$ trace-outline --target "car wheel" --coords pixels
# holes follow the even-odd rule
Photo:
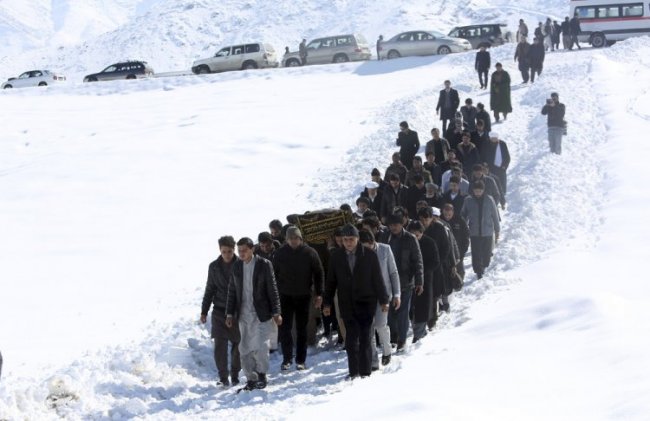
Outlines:
[[[344,54],[336,54],[338,55],[334,56],[333,62],[336,63],[341,63],[348,62],[349,60],[348,56]]]
[[[4,88],[5,89],[9,89],[13,88],[13,86],[8,84],[9,85],[5,85]]]
[[[299,60],[295,59],[288,59],[286,63],[286,67],[297,67],[301,66],[301,64]]]
[[[47,83],[45,82],[41,82],[37,85],[40,87],[48,86],[47,85]]]
[[[437,54],[444,55],[452,53],[450,47],[443,45],[444,46],[440,46],[437,51]]]
[[[592,38],[591,43],[594,48],[601,48],[605,46],[607,42],[606,41],[605,35],[601,33],[597,33],[592,36]]]
[[[136,76],[132,74],[128,74],[130,75],[127,75],[126,79],[129,80],[137,79],[136,78]]]
[[[206,65],[202,65],[198,67],[197,75],[198,74],[209,74],[210,72],[210,68]]]
[[[248,61],[244,63],[242,67],[242,70],[247,70],[256,69],[258,68],[257,64],[253,61]]]
[[[387,56],[388,59],[394,59],[399,58],[401,57],[400,53],[396,50],[390,50]]]

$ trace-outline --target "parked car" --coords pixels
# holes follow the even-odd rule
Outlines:
[[[356,34],[348,34],[314,39],[307,44],[307,64],[317,64],[338,63],[367,60],[371,59],[371,52],[366,40],[362,35]],[[290,52],[284,55],[282,64],[286,67],[294,67],[302,65],[299,52]]]
[[[87,82],[106,81],[124,79],[135,79],[149,77],[154,74],[154,70],[144,61],[126,61],[110,65],[100,72],[88,75],[84,77],[83,82]]]
[[[31,70],[23,73],[16,78],[9,78],[6,82],[1,85],[3,89],[28,87],[43,86],[47,86],[50,84],[54,84],[66,81],[66,77],[59,73],[55,73],[48,70]]]
[[[507,29],[507,25],[502,23],[495,24],[488,24],[472,25],[453,28],[449,33],[450,37],[467,39],[475,49],[484,46],[489,47],[502,45],[506,42],[511,41],[511,34]]]
[[[380,47],[380,58],[392,59],[401,57],[456,53],[471,50],[471,44],[467,40],[459,38],[453,38],[436,31],[419,31],[410,31],[401,33],[382,43]]]
[[[251,43],[225,47],[221,49],[212,57],[195,61],[192,65],[192,72],[196,74],[204,74],[208,73],[274,67],[278,67],[279,64],[275,50],[272,45],[263,43]]]

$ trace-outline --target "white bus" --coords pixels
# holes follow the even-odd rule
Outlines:
[[[636,36],[650,35],[650,0],[637,1],[631,0],[571,0],[571,16],[578,14],[581,26],[581,33],[578,38],[580,42],[588,42],[594,47],[599,48],[617,41]]]

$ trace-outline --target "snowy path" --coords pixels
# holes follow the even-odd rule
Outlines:
[[[507,361],[492,354],[482,358],[480,350],[467,350],[477,339],[527,332],[578,329],[595,310],[593,302],[562,293],[555,308],[535,303],[508,325],[493,322],[494,314],[486,311],[522,287],[523,269],[558,252],[558,248],[592,249],[602,229],[603,183],[608,176],[601,149],[608,137],[599,91],[593,88],[602,77],[603,62],[625,63],[626,54],[641,54],[650,42],[646,40],[614,46],[611,50],[548,54],[543,76],[534,86],[513,89],[514,114],[495,128],[508,143],[514,158],[509,177],[509,207],[504,216],[505,227],[490,273],[479,282],[469,274],[465,289],[454,297],[451,314],[442,318],[436,331],[404,356],[396,358],[388,370],[365,381],[349,383],[342,380],[346,373],[345,354],[320,347],[320,352],[307,358],[310,369],[303,373],[278,374],[279,356],[272,357],[271,383],[268,390],[239,395],[216,388],[209,332],[194,319],[202,288],[179,299],[173,311],[186,314],[175,323],[157,322],[148,329],[149,335],[141,341],[95,352],[60,370],[43,384],[34,383],[32,379],[15,379],[13,384],[0,383],[0,416],[9,417],[29,416],[33,419],[56,419],[59,415],[72,419],[209,419],[229,417],[240,419],[302,419],[324,413],[341,420],[353,401],[366,410],[366,415],[384,417],[396,410],[410,408],[416,415],[437,414],[470,419],[484,413],[509,419],[546,419],[559,408],[579,419],[591,401],[581,395],[572,403],[562,399],[575,385],[540,380],[545,377],[540,373],[530,395],[519,391],[517,377],[502,385],[489,382],[504,372]],[[393,149],[397,121],[408,119],[424,141],[430,128],[436,88],[427,87],[403,98],[398,97],[364,121],[370,129],[344,156],[340,167],[322,168],[306,184],[314,188],[303,193],[314,206],[332,205],[351,200],[374,165],[383,170]],[[550,91],[558,91],[569,112],[569,135],[564,141],[564,153],[560,158],[547,153],[545,118],[538,113]],[[451,56],[446,64],[455,70],[447,75],[461,91],[461,100],[469,95],[476,101],[488,102],[487,94],[475,92],[475,74],[469,70],[473,56]],[[515,86],[521,78],[511,65],[511,51],[505,48],[496,51],[497,58],[507,64]],[[377,400],[377,394],[387,386],[406,391],[392,400]],[[549,408],[539,410],[535,394],[550,385],[559,389],[544,396]],[[499,394],[514,393],[520,401],[505,408],[497,406]],[[630,102],[631,108],[648,97],[648,79]],[[556,374],[563,369],[537,355],[540,366]],[[588,361],[575,372],[593,381],[587,370],[597,367]],[[588,418],[606,417],[597,404]],[[443,388],[430,380],[438,373],[448,386]],[[605,407],[608,401],[595,384],[593,390]],[[571,343],[579,351],[587,351],[587,343]],[[430,388],[442,399],[427,399]],[[641,119],[649,118],[640,109],[636,114]],[[487,343],[484,352],[498,352]],[[460,408],[469,401],[475,409]],[[459,369],[458,364],[467,364],[471,369]],[[481,368],[491,374],[483,378]]]

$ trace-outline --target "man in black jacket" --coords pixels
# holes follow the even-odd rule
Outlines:
[[[408,231],[417,238],[421,252],[423,261],[423,288],[421,293],[416,295],[413,300],[413,343],[415,343],[427,335],[427,322],[436,316],[438,310],[437,305],[438,298],[434,295],[436,288],[435,284],[442,282],[442,273],[440,263],[439,253],[435,241],[430,237],[423,235],[424,231],[423,225],[418,221],[412,221],[408,226]]]
[[[475,64],[475,70],[478,72],[481,89],[487,89],[488,83],[488,72],[490,68],[491,63],[491,59],[490,54],[486,49],[485,45],[481,45],[480,50],[476,53]]]
[[[229,282],[232,274],[233,264],[239,259],[234,255],[235,241],[230,235],[219,238],[220,257],[209,265],[209,272],[202,303],[200,321],[205,324],[210,307],[214,305],[212,312],[212,324],[211,335],[214,340],[214,358],[219,374],[219,384],[225,387],[231,384],[235,385],[239,383],[239,374],[241,367],[238,345],[240,341],[239,326],[235,323],[230,327],[226,327],[226,306]],[[231,342],[231,369],[228,369],[228,342]]]
[[[499,204],[500,202],[505,207],[505,199],[500,190],[498,184],[495,179],[485,174],[484,168],[483,164],[475,164],[472,169],[471,173],[470,182],[470,191],[473,190],[473,186],[478,182],[481,181],[484,185],[485,194],[491,196],[495,203]]]
[[[511,159],[507,145],[505,141],[499,139],[499,135],[495,132],[490,132],[490,139],[485,148],[483,154],[483,160],[489,165],[489,172],[493,174],[498,178],[501,195],[505,198],[507,191],[507,171]],[[456,213],[460,213],[458,209]]]
[[[468,224],[460,215],[460,210],[457,214],[454,207],[451,203],[447,203],[442,207],[441,217],[449,226],[453,234],[457,244],[459,252],[459,261],[456,267],[456,269],[461,278],[464,279],[465,273],[463,260],[470,246],[470,234]]]
[[[578,13],[575,13],[574,17],[570,20],[570,24],[571,44],[570,49],[572,49],[574,45],[581,49],[579,43],[578,36],[581,32],[580,22]]]
[[[401,183],[399,177],[395,174],[389,174],[389,184],[383,193],[380,217],[385,221],[388,216],[392,213],[395,207],[399,206],[408,207],[408,188]]]
[[[530,47],[529,52],[530,74],[530,79],[531,83],[534,83],[535,75],[540,75],[543,69],[543,65],[545,57],[545,49],[542,40],[536,38],[533,43]]]
[[[388,217],[387,223],[389,230],[385,243],[391,247],[396,263],[400,279],[401,293],[401,307],[397,310],[391,308],[388,319],[391,332],[391,343],[397,343],[397,352],[404,352],[409,325],[409,312],[414,290],[417,295],[421,294],[423,289],[423,263],[422,256],[417,239],[404,229],[404,222],[402,216],[397,214],[393,214]]]
[[[444,83],[445,88],[440,91],[438,102],[436,108],[436,114],[439,115],[442,122],[442,131],[446,133],[448,122],[454,118],[460,104],[459,94],[457,90],[451,88],[451,82],[447,79]]]
[[[408,124],[405,120],[400,123],[400,132],[398,133],[398,137],[395,144],[400,147],[400,161],[406,166],[408,170],[412,170],[412,162],[420,147],[420,143],[417,132],[410,129]]]
[[[551,153],[561,155],[561,148],[562,138],[564,131],[564,127],[565,105],[559,102],[559,95],[555,92],[551,94],[551,98],[547,99],[546,105],[542,108],[541,115],[547,115],[548,137],[549,145]]]
[[[570,19],[567,15],[561,25],[562,40],[564,50],[571,49],[572,45],[571,40],[571,28]]]
[[[292,331],[294,314],[296,323],[296,369],[304,371],[307,352],[307,327],[309,316],[309,307],[312,302],[312,287],[315,295],[313,305],[320,310],[324,285],[324,273],[321,261],[316,251],[303,243],[302,235],[298,227],[292,227],[287,230],[287,243],[277,251],[274,257],[273,266],[280,296],[283,323],[280,329],[280,340],[282,348],[283,358],[281,370],[288,370],[292,364],[293,356],[293,340]]]
[[[330,258],[325,291],[323,314],[329,316],[335,295],[338,291],[338,310],[345,324],[346,332],[345,344],[348,358],[349,378],[365,377],[371,374],[372,355],[371,338],[371,329],[378,302],[382,307],[382,311],[388,311],[390,298],[382,277],[379,261],[376,253],[359,244],[359,232],[353,225],[349,224],[342,228],[341,233],[343,237],[343,248],[338,248],[333,250]]]
[[[239,260],[233,264],[233,270],[228,289],[228,297],[226,303],[226,326],[232,328],[238,320],[241,337],[239,348],[242,367],[247,378],[245,390],[264,389],[267,384],[267,375],[269,368],[269,354],[268,339],[274,322],[280,327],[282,323],[280,300],[271,262],[261,257],[254,255],[254,242],[249,238],[244,237],[237,242]]]
[[[449,182],[449,190],[442,195],[442,200],[443,204],[451,204],[455,211],[455,213],[459,215],[465,200],[466,196],[461,193],[460,189],[460,185],[461,181],[460,177],[452,176]]]

